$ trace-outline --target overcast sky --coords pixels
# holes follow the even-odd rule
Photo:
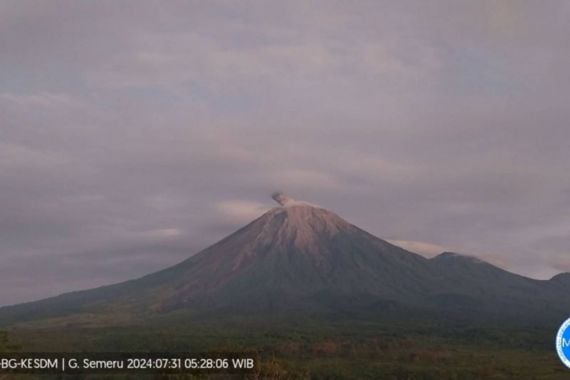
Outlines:
[[[129,279],[177,263],[218,240],[274,205],[269,194],[276,189],[329,209],[374,234],[431,256],[443,248],[479,256],[510,270],[539,279],[570,269],[570,1],[564,1],[277,1],[2,1],[0,8],[0,304],[20,302]]]

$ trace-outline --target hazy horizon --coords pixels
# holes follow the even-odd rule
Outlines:
[[[543,280],[570,269],[570,186],[568,82],[570,2],[458,1],[267,2],[113,1],[84,2],[68,1],[39,2],[0,1],[0,184],[0,306],[135,278],[179,262],[229,234],[275,204],[269,196],[275,189],[324,207],[377,236],[429,257],[448,249],[476,256],[516,273]]]

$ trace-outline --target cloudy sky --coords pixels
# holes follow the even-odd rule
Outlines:
[[[273,205],[269,195],[274,189],[325,207],[378,236],[430,255],[444,248],[479,256],[510,270],[541,279],[570,269],[570,52],[570,2],[566,1],[288,1],[42,1],[2,0],[0,12],[0,304],[8,304],[133,278],[178,262],[228,234]]]

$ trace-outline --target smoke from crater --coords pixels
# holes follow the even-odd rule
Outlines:
[[[284,206],[289,202],[291,202],[295,200],[281,192],[275,192],[271,195],[272,199],[273,199],[282,206]]]

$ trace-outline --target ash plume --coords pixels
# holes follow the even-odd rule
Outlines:
[[[288,196],[281,192],[274,192],[271,196],[273,200],[274,200],[282,206],[284,206],[289,202],[294,201],[294,199]]]

